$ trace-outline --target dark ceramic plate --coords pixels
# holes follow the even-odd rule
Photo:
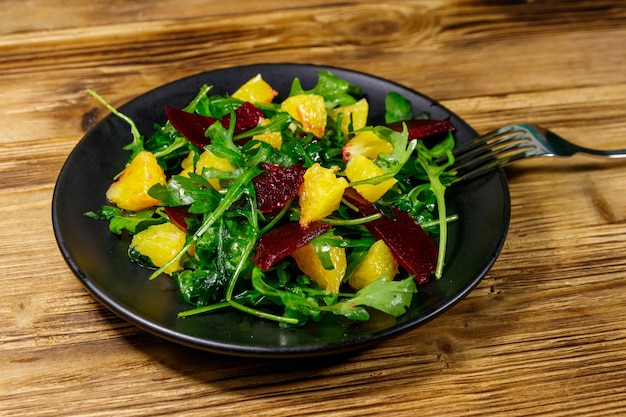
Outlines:
[[[131,138],[128,124],[110,114],[86,134],[69,156],[58,177],[52,204],[52,219],[58,245],[69,266],[92,295],[116,314],[147,331],[174,342],[213,352],[235,355],[265,357],[294,357],[334,354],[362,348],[425,323],[454,305],[476,286],[495,261],[503,245],[509,224],[510,204],[508,188],[504,174],[498,170],[475,180],[460,183],[449,189],[449,213],[458,213],[460,220],[450,225],[447,263],[443,277],[424,286],[415,297],[409,311],[398,319],[378,314],[365,323],[348,323],[334,318],[295,329],[280,329],[276,323],[262,320],[234,311],[223,311],[181,319],[176,314],[188,308],[172,280],[164,277],[149,282],[150,271],[130,262],[125,254],[129,243],[108,232],[107,223],[84,217],[84,212],[98,209],[105,201],[105,192],[114,176],[122,169],[129,154],[121,149]],[[374,119],[383,117],[384,96],[391,91],[398,92],[411,101],[416,112],[427,111],[436,119],[449,119],[455,126],[458,143],[468,140],[476,134],[465,122],[429,98],[395,83],[366,74],[335,68],[288,64],[266,64],[223,69],[195,75],[160,87],[133,100],[119,109],[134,120],[145,137],[153,132],[153,122],[165,122],[164,107],[169,106],[182,108],[192,99],[203,84],[214,85],[214,93],[232,92],[250,78],[259,73],[284,97],[294,77],[299,77],[305,89],[312,87],[317,80],[317,71],[326,70],[363,87],[370,104],[370,114]]]

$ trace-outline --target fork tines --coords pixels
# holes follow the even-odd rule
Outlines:
[[[536,148],[531,141],[528,133],[522,126],[510,125],[495,130],[461,145],[453,150],[454,162],[449,171],[456,171],[459,180],[466,179],[480,175],[492,169],[532,155]]]

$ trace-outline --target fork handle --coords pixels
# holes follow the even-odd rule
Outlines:
[[[559,152],[554,155],[563,156],[570,156],[577,153],[581,153],[596,156],[612,158],[626,158],[626,149],[602,150],[588,148],[570,143],[554,133],[546,129],[541,129],[548,140],[553,146],[558,147]]]
[[[626,158],[626,149],[604,150],[600,150],[592,149],[581,147],[578,152],[590,155],[605,157],[612,158]]]

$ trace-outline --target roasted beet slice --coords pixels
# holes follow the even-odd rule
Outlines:
[[[256,192],[258,209],[262,212],[265,213],[284,207],[287,202],[296,196],[303,182],[306,169],[299,165],[288,167],[284,167],[272,164],[264,163],[262,166],[263,172],[254,178],[252,182]]]
[[[166,115],[173,126],[186,138],[197,147],[202,148],[210,143],[210,138],[205,136],[205,131],[214,123],[219,119],[192,113],[182,110],[168,107],[165,110]],[[235,123],[234,136],[245,132],[256,126],[264,115],[258,108],[249,102],[245,102],[235,110]],[[228,128],[230,123],[230,114],[222,117],[219,120],[224,128]]]
[[[409,214],[394,207],[390,207],[394,218],[384,215],[378,219],[365,223],[366,227],[375,238],[383,240],[387,245],[398,263],[410,274],[414,274],[416,281],[420,284],[425,284],[430,280],[436,269],[438,253],[438,249],[434,242],[414,220]],[[354,189],[350,188],[345,191],[344,197],[359,209],[358,214],[363,217],[373,215],[381,212],[377,207],[363,198]]]
[[[184,206],[170,207],[167,206],[163,208],[165,212],[172,222],[174,224],[184,231],[187,231],[187,226],[186,219],[190,217],[190,214],[188,210],[188,206]]]
[[[245,102],[235,110],[235,115],[236,117],[234,133],[236,135],[243,133],[257,126],[260,120],[265,117],[261,110],[249,102]],[[230,120],[230,115],[227,115],[220,119],[222,125],[226,128],[228,128]]]
[[[256,251],[252,259],[253,262],[263,269],[266,270],[288,256],[296,250],[310,242],[314,238],[320,235],[332,227],[328,224],[319,222],[313,222],[305,229],[301,228],[298,222],[290,222],[275,228],[262,235],[257,243]]]
[[[193,144],[201,149],[210,143],[210,139],[205,136],[205,132],[217,119],[168,107],[165,110],[167,116],[173,127],[177,129],[183,136]]]
[[[409,140],[420,139],[454,130],[454,126],[447,120],[421,119],[415,119],[402,122],[393,123],[388,125],[389,128],[401,132],[403,129],[403,122],[407,127]]]

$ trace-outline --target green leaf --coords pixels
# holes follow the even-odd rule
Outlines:
[[[299,79],[294,79],[290,93],[290,96],[301,94],[315,94],[323,96],[328,108],[333,108],[339,106],[354,104],[357,100],[354,96],[362,96],[363,92],[362,88],[336,76],[329,71],[320,71],[318,74],[318,80],[316,86],[309,90],[303,90]]]
[[[388,281],[383,278],[373,282],[357,292],[353,298],[338,303],[336,308],[340,311],[348,310],[357,306],[367,306],[379,310],[395,317],[398,317],[405,313],[407,308],[410,306],[413,294],[417,292],[417,288],[413,276],[400,281]]]
[[[453,150],[455,145],[455,141],[453,135],[449,131],[445,138],[441,141],[433,146],[428,152],[432,160],[436,160],[444,156],[450,156]],[[453,159],[447,163],[443,167],[444,170],[454,163]]]
[[[433,217],[432,212],[436,206],[436,197],[430,188],[430,184],[424,183],[425,184],[420,184],[411,189],[405,190],[403,192],[396,200],[394,204],[398,208],[409,213],[414,218],[417,223],[422,224],[423,222],[432,221]]]
[[[267,123],[258,125],[251,129],[234,137],[234,141],[235,140],[252,137],[256,135],[260,135],[275,132],[283,132],[289,125],[293,120],[293,119],[288,113],[284,112],[280,112],[275,115],[269,119]]]
[[[304,286],[292,286],[289,291],[272,286],[265,282],[263,272],[256,266],[252,273],[251,281],[254,288],[260,293],[271,300],[277,305],[282,305],[284,308],[284,313],[281,317],[293,319],[297,323],[286,323],[281,326],[306,323],[310,318],[316,320],[320,318],[321,311],[319,307],[318,298],[307,295],[308,288]],[[323,291],[317,291],[318,296],[323,295]]]
[[[411,119],[413,116],[412,109],[412,105],[410,101],[406,99],[400,94],[396,92],[389,92],[385,98],[385,123],[392,123]]]
[[[135,123],[131,118],[120,112],[115,108],[107,102],[99,95],[94,91],[88,88],[87,92],[95,98],[109,110],[113,114],[123,120],[129,125],[133,139],[131,143],[123,147],[124,150],[131,150],[131,155],[128,160],[130,161],[139,153],[144,150],[143,137],[140,133]]]
[[[328,270],[332,270],[335,268],[330,255],[330,250],[335,247],[344,248],[348,246],[348,241],[334,235],[332,229],[314,238],[310,242],[314,247],[317,255],[319,258],[324,269]]]
[[[151,209],[137,212],[128,212],[112,206],[105,205],[98,211],[92,211],[84,213],[85,216],[100,220],[109,220],[109,230],[115,234],[121,234],[125,229],[131,234],[135,234],[145,229],[149,226],[166,222],[166,218],[161,216],[155,217],[155,210]]]
[[[366,257],[372,244],[375,242],[375,238],[370,238],[367,245],[354,247],[356,248],[348,254],[347,259],[347,267],[346,272],[342,280],[343,283],[347,283],[350,278],[356,269]]]
[[[223,293],[223,289],[226,284],[226,277],[217,273],[217,269],[186,269],[180,272],[172,275],[185,301],[190,304],[198,306],[202,306],[209,302],[219,300],[219,295]]]
[[[376,126],[373,130],[376,135],[392,144],[393,148],[392,154],[381,153],[378,157],[379,161],[384,164],[383,169],[385,169],[389,175],[387,176],[395,176],[409,160],[417,144],[416,140],[408,141],[408,131],[405,125],[402,132],[398,132],[384,126]]]
[[[445,192],[447,187],[441,180],[442,175],[448,167],[454,163],[454,158],[452,154],[453,143],[450,132],[447,139],[438,147],[434,147],[433,150],[429,150],[422,141],[418,141],[417,148],[418,155],[416,163],[420,165],[428,177],[430,185],[430,190],[434,193],[437,203],[437,209],[439,221],[439,238],[438,259],[434,277],[438,279],[442,277],[447,245],[447,214],[445,198]],[[449,157],[447,163],[440,165],[436,162],[443,153]]]
[[[161,201],[167,206],[173,207],[189,205],[191,213],[204,213],[212,211],[220,202],[222,198],[221,194],[210,185],[205,178],[192,172],[187,175],[189,176],[175,175],[166,185],[156,184],[149,189],[149,195]]]
[[[209,111],[207,115],[218,119],[230,113],[239,107],[243,102],[239,100],[228,95],[229,96],[212,96],[208,103],[208,107]]]
[[[216,122],[207,129],[205,135],[211,138],[211,143],[204,148],[208,150],[217,156],[228,160],[230,164],[237,168],[244,166],[245,162],[239,148],[234,143],[231,129],[225,129],[220,122]],[[235,118],[234,115],[231,119],[231,124],[234,123]]]
[[[188,105],[183,108],[184,111],[192,113],[197,111],[199,106],[203,103],[209,101],[210,103],[210,99],[207,95],[213,87],[208,85],[204,84],[199,90],[196,96]],[[165,126],[169,126],[174,130],[175,130],[169,121]]]

